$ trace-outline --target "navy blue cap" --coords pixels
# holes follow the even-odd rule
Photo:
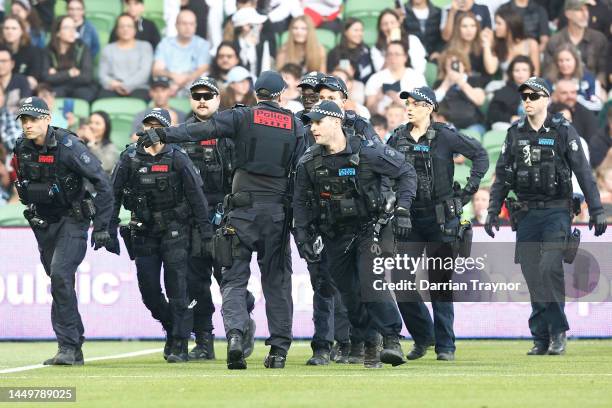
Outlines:
[[[254,88],[257,95],[268,97],[278,97],[283,92],[287,85],[280,74],[275,71],[263,71],[255,83]]]
[[[29,97],[25,99],[17,112],[17,120],[22,115],[34,117],[47,116],[51,115],[51,113],[48,106],[44,100],[38,97]]]
[[[414,89],[410,91],[402,91],[399,96],[402,99],[408,99],[408,97],[412,97],[415,101],[422,101],[426,102],[434,107],[434,111],[437,111],[438,107],[437,98],[436,100],[435,92],[429,87],[425,86],[423,87],[414,88]]]
[[[330,116],[335,117],[340,119],[344,119],[344,114],[342,110],[338,106],[335,102],[326,100],[320,102],[313,106],[309,113],[305,115],[314,121],[318,121],[326,116]]]
[[[197,79],[191,84],[189,89],[192,90],[197,87],[201,87],[201,86],[209,88],[211,90],[219,96],[220,92],[217,83],[215,79],[207,76],[202,76]]]
[[[165,109],[161,108],[154,108],[147,112],[144,117],[142,123],[148,122],[148,119],[154,119],[158,121],[162,126],[167,127],[171,127],[171,117],[169,111]]]
[[[551,90],[547,82],[543,78],[537,77],[531,77],[518,87],[518,91],[521,92],[527,87],[535,92],[544,92],[549,98],[551,94]]]
[[[348,89],[345,83],[341,78],[331,75],[324,75],[316,86],[315,91],[319,92],[321,88],[326,88],[335,91],[339,91],[343,93],[346,98],[348,98]]]
[[[319,84],[321,80],[321,79],[326,75],[322,73],[317,71],[312,71],[312,72],[305,74],[301,79],[299,85],[298,83],[298,87],[309,87],[314,89]]]
[[[170,86],[170,80],[168,77],[164,76],[155,76],[151,78],[150,86],[151,88],[159,86],[167,88],[171,87]]]

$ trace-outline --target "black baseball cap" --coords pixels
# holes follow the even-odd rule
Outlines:
[[[309,87],[313,89],[315,89],[318,84],[319,84],[321,79],[325,76],[322,72],[313,71],[312,72],[305,74],[301,79],[299,85],[298,83],[298,87]]]
[[[257,95],[268,97],[278,97],[283,92],[287,85],[280,74],[275,71],[263,71],[255,83],[254,88]]]
[[[333,91],[339,91],[343,93],[346,98],[348,98],[348,91],[347,87],[345,83],[341,78],[331,75],[323,75],[319,82],[315,87],[315,91],[318,92],[323,88],[329,89]]]
[[[191,84],[189,89],[192,90],[197,87],[201,87],[201,86],[209,88],[211,90],[219,96],[220,92],[219,88],[215,79],[207,76],[202,76],[197,79]]]
[[[426,102],[434,107],[434,111],[437,111],[438,107],[437,98],[436,100],[435,92],[429,87],[426,86],[422,87],[415,88],[410,91],[402,91],[399,96],[402,99],[407,99],[410,97],[417,101],[422,101]]]
[[[151,88],[156,87],[162,87],[169,88],[170,86],[170,80],[168,77],[164,76],[155,76],[151,78],[150,86]]]
[[[29,116],[37,118],[43,116],[50,116],[51,114],[48,106],[44,100],[38,97],[27,97],[23,102],[19,109],[18,109],[16,118],[18,119],[22,116]]]
[[[519,86],[518,91],[521,92],[525,89],[528,88],[536,92],[544,92],[549,98],[551,94],[551,89],[547,82],[543,78],[537,77],[532,77]]]
[[[165,109],[161,108],[153,108],[145,114],[144,119],[143,117],[142,123],[148,122],[148,119],[154,119],[158,121],[162,126],[167,127],[171,127],[171,117],[169,111]]]
[[[314,121],[318,121],[326,116],[330,116],[335,117],[340,119],[344,119],[344,114],[342,110],[338,106],[335,102],[331,101],[325,100],[313,106],[309,113],[305,115],[309,118]]]

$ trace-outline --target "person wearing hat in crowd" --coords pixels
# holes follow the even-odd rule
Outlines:
[[[246,106],[254,106],[257,102],[252,87],[253,83],[251,74],[247,69],[241,66],[235,66],[227,73],[226,87],[221,92],[219,109],[222,111],[234,107],[237,103]]]
[[[52,296],[51,321],[58,343],[58,351],[55,356],[45,361],[44,365],[84,365],[82,346],[84,340],[84,328],[78,309],[78,303],[75,288],[75,273],[86,254],[88,229],[93,219],[92,247],[96,250],[104,246],[113,253],[119,254],[118,241],[109,229],[113,198],[109,180],[99,161],[74,134],[64,129],[51,126],[51,113],[46,103],[39,97],[28,97],[17,111],[17,118],[21,123],[23,134],[16,143],[12,165],[15,172],[13,176],[21,202],[27,206],[24,215],[32,228],[37,241],[41,260],[46,273],[51,279],[51,292]],[[93,185],[95,197],[86,189],[86,181]]]
[[[147,146],[159,141],[168,142],[199,141],[231,137],[236,147],[232,192],[225,200],[226,223],[222,228],[222,233],[215,236],[215,261],[224,267],[221,288],[223,302],[222,311],[228,344],[227,353],[227,364],[229,369],[245,369],[247,365],[244,357],[243,338],[248,328],[250,321],[245,298],[250,271],[249,266],[252,253],[257,251],[270,336],[265,343],[272,346],[264,362],[265,368],[284,368],[287,354],[292,338],[291,256],[289,246],[289,212],[291,192],[291,177],[296,163],[304,151],[303,124],[289,111],[279,107],[280,96],[286,86],[281,76],[275,71],[264,71],[254,85],[258,102],[254,107],[239,106],[222,112],[205,122],[186,124],[170,128],[159,128],[139,133],[141,143]]]
[[[518,87],[526,115],[512,124],[508,131],[496,166],[495,179],[491,191],[485,230],[490,237],[496,237],[493,228],[499,229],[499,214],[504,200],[511,190],[518,198],[506,200],[506,206],[510,212],[512,229],[516,231],[516,243],[515,262],[519,263],[530,293],[532,312],[528,321],[535,345],[527,355],[559,355],[565,352],[568,323],[564,310],[565,290],[563,262],[571,263],[575,254],[565,253],[565,244],[571,241],[577,246],[573,239],[574,235],[570,230],[573,215],[580,212],[581,198],[573,198],[572,171],[576,177],[587,203],[590,216],[589,229],[595,228],[595,236],[603,235],[607,227],[606,219],[595,180],[576,130],[560,113],[550,114],[547,109],[550,102],[551,91],[546,81],[539,77],[531,77]]]
[[[425,248],[428,258],[455,258],[462,209],[478,189],[481,179],[488,169],[489,163],[487,152],[477,140],[460,133],[448,125],[432,121],[432,113],[439,108],[434,91],[428,87],[421,87],[400,93],[400,98],[406,101],[407,122],[394,130],[387,144],[398,150],[416,170],[418,183],[416,197],[410,209],[413,226],[412,231],[397,246],[398,253],[405,254],[414,259],[422,257]],[[430,290],[433,310],[433,321],[425,304],[417,291],[404,291],[396,293],[399,309],[405,324],[414,341],[414,345],[407,357],[411,360],[423,357],[430,345],[434,345],[438,360],[453,360],[455,349],[453,298],[452,291],[436,291]],[[453,160],[454,154],[461,154],[472,161],[471,173],[463,189],[453,183],[454,164]],[[442,268],[444,262],[431,262],[428,270],[429,282],[449,282],[454,270]],[[394,280],[414,279],[415,275],[405,271],[394,271]]]
[[[222,280],[221,269],[206,252],[206,248],[202,248],[203,241],[199,235],[199,230],[194,228],[192,232],[191,254],[189,263],[190,271],[188,280],[190,297],[195,300],[193,332],[195,336],[196,346],[189,352],[189,358],[193,360],[201,359],[208,360],[215,359],[212,317],[215,309],[210,288],[213,273],[220,286]],[[225,195],[231,193],[231,188],[235,147],[231,139],[224,138],[197,142],[186,142],[181,144],[198,170],[203,183],[203,191],[208,203],[209,213],[214,229],[219,228],[224,214],[223,201]],[[204,122],[216,116],[220,102],[220,89],[215,79],[203,75],[190,85],[190,101],[193,114],[185,123],[193,123]],[[251,318],[245,334],[243,349],[247,357],[253,351],[255,323]],[[246,302],[249,313],[254,309],[254,296],[247,291]]]
[[[399,339],[402,324],[400,315],[390,292],[381,286],[377,287],[372,269],[375,254],[371,249],[376,242],[378,222],[385,215],[394,214],[393,228],[396,238],[406,237],[411,230],[410,209],[416,190],[416,176],[413,166],[405,162],[402,156],[392,148],[350,134],[343,125],[344,113],[334,101],[321,101],[307,115],[311,121],[311,131],[316,143],[307,150],[300,160],[296,174],[294,201],[296,241],[301,256],[312,264],[320,263],[324,272],[328,270],[347,310],[353,328],[361,333],[365,342],[364,366],[369,369],[382,367],[381,362],[395,366],[405,363]],[[387,179],[395,181],[397,188],[397,208],[382,187]],[[380,335],[382,335],[382,350],[379,355]]]
[[[234,45],[238,52],[240,60],[240,64],[248,69],[252,76],[257,77],[264,71],[270,70],[273,66],[273,59],[276,55],[276,46],[275,37],[263,31],[264,23],[268,20],[267,16],[258,13],[254,7],[244,7],[235,12],[231,18],[234,28]]]
[[[180,146],[158,142],[146,147],[140,144],[130,144],[121,155],[112,175],[113,194],[115,199],[110,229],[115,235],[119,222],[119,213],[122,205],[131,212],[131,220],[128,226],[121,227],[120,231],[130,257],[136,264],[138,282],[144,304],[161,324],[166,333],[166,344],[162,355],[169,363],[188,362],[188,342],[193,326],[193,302],[189,294],[187,282],[189,270],[189,256],[188,251],[192,229],[198,229],[202,248],[210,248],[212,229],[208,216],[208,204],[202,190],[202,180],[186,152]],[[169,111],[155,107],[147,113],[143,120],[144,130],[171,126]],[[165,292],[168,299],[161,293],[160,276],[162,265],[164,269]]]
[[[163,76],[155,76],[151,79],[149,91],[149,96],[151,99],[151,108],[160,108],[168,111],[171,117],[171,122],[173,126],[186,120],[185,112],[174,110],[170,107],[169,102],[171,97],[170,84],[170,78]],[[132,137],[133,141],[136,141],[135,133],[141,130],[143,126],[142,123],[145,116],[151,109],[147,109],[140,112],[135,115],[132,124]]]

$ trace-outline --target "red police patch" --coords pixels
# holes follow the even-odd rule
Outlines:
[[[154,172],[168,172],[169,170],[169,169],[168,165],[154,165],[151,167],[151,171]]]
[[[202,140],[200,143],[200,145],[205,146],[213,146],[217,145],[217,141],[216,139],[212,139],[210,140]]]
[[[254,123],[266,126],[290,130],[292,129],[292,119],[291,115],[259,109],[255,109],[254,112]]]
[[[52,155],[39,155],[38,158],[38,162],[41,163],[54,163],[54,156]]]

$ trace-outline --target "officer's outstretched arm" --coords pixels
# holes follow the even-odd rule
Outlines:
[[[116,233],[116,230],[120,222],[119,215],[123,200],[124,190],[129,181],[129,160],[126,150],[121,155],[118,162],[115,166],[111,175],[111,182],[114,200],[112,213],[109,226],[109,231],[111,234]]]
[[[104,171],[99,160],[89,152],[86,146],[75,138],[74,138],[70,146],[65,148],[67,160],[66,165],[75,172],[91,182],[97,193],[94,199],[94,203],[96,210],[96,214],[93,221],[94,231],[102,231],[108,229],[110,220],[112,214],[114,203],[112,191],[108,175]]]
[[[212,237],[212,226],[209,219],[208,210],[208,202],[202,190],[202,182],[201,177],[197,174],[193,164],[186,153],[177,152],[174,159],[176,163],[177,169],[181,175],[183,186],[185,196],[192,210],[193,215],[199,228],[203,238],[208,238]]]
[[[223,138],[232,138],[235,134],[241,119],[244,115],[238,109],[230,109],[219,113],[216,116],[205,122],[184,123],[178,126],[164,128],[165,138],[165,143],[174,143],[195,142],[212,139]]]
[[[404,160],[404,156],[392,148],[381,144],[372,148],[362,147],[362,152],[369,156],[374,152],[374,157],[368,159],[368,164],[371,164],[374,172],[387,177],[395,182],[397,199],[396,206],[409,209],[416,195],[417,183],[416,171],[412,165]]]
[[[470,175],[469,184],[477,188],[482,178],[486,173],[489,167],[489,158],[487,153],[479,141],[475,139],[460,133],[454,133],[453,137],[449,137],[449,147],[451,152],[460,154],[472,161],[472,165]]]
[[[510,189],[510,188],[507,184],[506,178],[511,176],[506,174],[506,167],[511,168],[513,163],[512,162],[511,147],[512,143],[511,138],[508,133],[502,147],[502,152],[498,159],[495,170],[495,178],[490,191],[490,198],[488,210],[488,213],[498,215],[501,210],[502,204],[506,197]],[[512,180],[508,180],[508,182],[512,182]]]
[[[575,174],[581,189],[585,196],[586,201],[588,205],[589,211],[592,214],[603,212],[603,208],[600,200],[600,196],[592,170],[583,150],[579,137],[574,127],[570,125],[568,129],[567,138],[566,154],[567,160],[570,165],[571,169]]]

